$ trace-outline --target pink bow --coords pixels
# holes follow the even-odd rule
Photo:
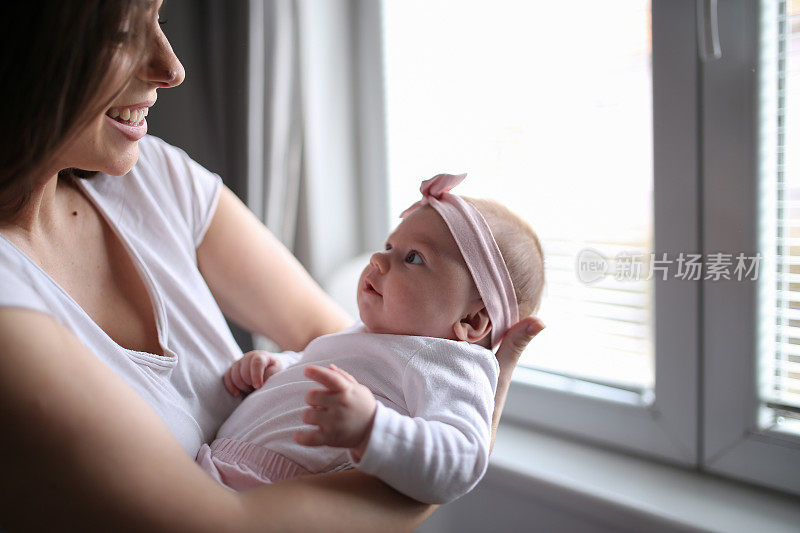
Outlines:
[[[423,198],[406,209],[399,217],[403,218],[412,211],[422,206],[430,203],[428,198],[432,197],[441,200],[442,196],[464,180],[467,174],[458,174],[460,175],[444,174],[440,174],[433,177],[422,182],[420,188]]]

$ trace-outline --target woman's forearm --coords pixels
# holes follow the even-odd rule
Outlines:
[[[240,494],[245,512],[242,516],[245,521],[241,525],[244,531],[256,531],[259,524],[270,523],[275,525],[277,531],[324,531],[337,532],[414,531],[437,507],[421,503],[399,493],[378,479],[355,470],[341,472],[301,477],[262,487]],[[264,506],[265,501],[271,502],[271,508]],[[281,513],[274,513],[271,509],[282,509]]]
[[[0,442],[0,526],[15,530],[210,531],[297,531],[328,530],[341,524],[350,531],[411,530],[431,512],[430,508],[407,499],[373,478],[354,471],[297,479],[239,494],[220,486],[191,460],[153,410],[61,324],[38,312],[0,308],[0,423],[4,437]]]

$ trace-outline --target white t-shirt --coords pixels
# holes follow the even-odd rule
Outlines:
[[[379,402],[367,448],[357,467],[417,500],[430,503],[447,503],[471,490],[482,477],[488,464],[491,424],[499,367],[493,352],[476,344],[432,337],[367,333],[361,322],[348,330],[314,339],[302,353],[284,352],[277,355],[285,368],[269,378],[262,388],[251,393],[220,428],[216,438],[251,443],[278,453],[314,473],[336,470],[351,463],[352,459],[347,449],[324,446],[308,447],[297,444],[292,437],[296,431],[312,429],[301,421],[301,414],[308,407],[304,397],[309,390],[324,387],[304,377],[304,369],[310,365],[326,366],[334,364],[351,374],[357,381],[371,390]]]
[[[241,353],[197,265],[196,249],[202,240],[215,211],[221,188],[221,179],[190,159],[186,153],[153,136],[145,136],[139,143],[140,156],[132,171],[121,177],[100,174],[88,180],[76,180],[122,241],[139,272],[153,303],[158,337],[165,356],[126,349],[114,342],[56,282],[5,237],[0,234],[0,306],[32,309],[52,316],[76,335],[84,344],[142,396],[161,417],[190,456],[194,458],[202,443],[212,439],[220,425],[238,403],[224,388],[221,376]]]

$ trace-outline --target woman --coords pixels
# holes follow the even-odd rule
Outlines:
[[[286,349],[301,349],[314,337],[344,328],[350,321],[233,194],[178,150],[145,135],[141,114],[156,100],[156,89],[179,85],[184,72],[158,25],[159,3],[133,0],[66,0],[58,3],[26,1],[12,4],[2,23],[4,128],[0,152],[0,421],[3,432],[0,466],[2,490],[0,524],[11,529],[42,526],[91,529],[222,530],[412,530],[434,509],[413,501],[358,470],[302,477],[236,495],[215,483],[192,462],[198,445],[212,435],[232,407],[219,376],[237,354],[221,312],[251,331],[267,335]],[[495,429],[515,363],[525,345],[544,326],[529,318],[510,330],[498,352],[501,369],[494,420]]]

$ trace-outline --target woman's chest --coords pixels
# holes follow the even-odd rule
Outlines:
[[[165,355],[159,343],[153,302],[141,276],[129,253],[109,228],[102,232],[102,238],[87,240],[74,248],[83,252],[73,255],[73,260],[63,257],[53,264],[48,273],[110,338],[124,348],[161,355]]]
[[[29,243],[8,236],[34,262],[115,342],[124,348],[165,356],[160,344],[151,296],[134,259],[118,236],[92,204],[85,198],[72,203],[66,219],[59,224],[59,230],[38,243]]]

